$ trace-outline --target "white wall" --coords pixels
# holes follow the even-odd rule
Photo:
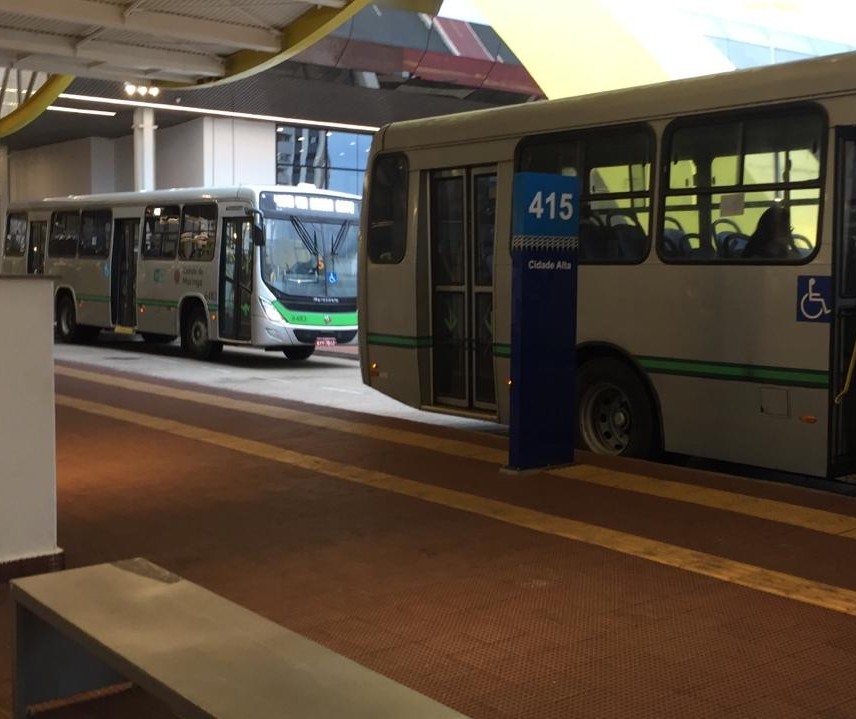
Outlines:
[[[205,184],[211,185],[258,184],[275,184],[276,171],[275,166],[276,136],[275,123],[224,118],[207,117],[206,121],[205,150],[206,163],[205,172]]]
[[[275,184],[276,173],[275,164],[276,138],[275,123],[225,118],[201,117],[190,121],[155,131],[155,185],[157,189],[238,184]],[[10,201],[17,202],[41,199],[45,197],[134,190],[134,145],[133,134],[114,139],[89,138],[8,153]],[[0,157],[0,184],[3,180],[2,155]]]
[[[93,138],[87,138],[9,153],[10,201],[15,202],[41,199],[45,197],[92,193],[92,176]]]
[[[155,145],[155,188],[162,189],[181,187],[196,187],[204,185],[204,150],[205,118],[200,118],[195,120],[155,131],[154,139]]]

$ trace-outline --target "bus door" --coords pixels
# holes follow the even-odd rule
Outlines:
[[[493,319],[493,270],[496,188],[496,171],[493,167],[473,170],[458,170],[433,173],[431,177],[431,260],[432,318],[432,391],[434,404],[469,409],[496,410],[493,355],[494,334]]]
[[[856,473],[856,369],[855,365],[849,393],[843,394],[851,362],[856,363],[856,257],[856,127],[839,130],[837,146],[837,175],[834,262],[835,310],[833,320],[831,396],[839,401],[833,402],[831,416],[831,471],[834,477]]]
[[[114,326],[129,327],[136,327],[136,252],[139,245],[140,222],[138,218],[115,219],[111,279],[111,318]]]
[[[253,224],[251,218],[241,217],[228,217],[223,220],[221,251],[221,270],[219,296],[219,333],[221,338],[247,341],[251,340],[254,255],[253,232]]]
[[[27,256],[27,274],[44,274],[45,252],[47,229],[47,221],[34,221],[30,223],[29,238],[30,238]]]

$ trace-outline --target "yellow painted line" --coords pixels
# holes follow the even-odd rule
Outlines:
[[[584,482],[731,512],[845,538],[856,539],[856,517],[743,494],[606,469],[585,464],[550,470],[548,474]],[[184,390],[116,376],[100,374],[57,365],[56,373],[63,376],[148,394],[257,415],[428,450],[448,455],[483,461],[502,466],[508,461],[506,451],[471,443],[349,420],[316,415],[308,412],[235,399],[192,390]]]
[[[365,469],[255,441],[170,420],[58,394],[55,401],[58,405],[163,432],[270,461],[285,464],[305,470],[461,511],[550,535],[568,539],[778,596],[856,617],[856,592],[826,584],[633,535],[449,489],[432,486],[380,471]]]

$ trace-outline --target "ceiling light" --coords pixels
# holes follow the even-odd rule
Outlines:
[[[125,83],[124,88],[125,92],[130,96],[134,95],[137,89],[136,85],[129,83]]]
[[[155,86],[153,86],[149,88],[149,95],[153,97],[157,97],[159,94],[159,88]]]
[[[47,110],[71,113],[105,116],[113,117],[117,114],[115,111],[111,111],[87,109],[75,108],[51,105],[46,108]]]

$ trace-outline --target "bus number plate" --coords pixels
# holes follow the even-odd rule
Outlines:
[[[315,341],[315,347],[329,347],[337,345],[337,341],[335,337],[317,337]]]

